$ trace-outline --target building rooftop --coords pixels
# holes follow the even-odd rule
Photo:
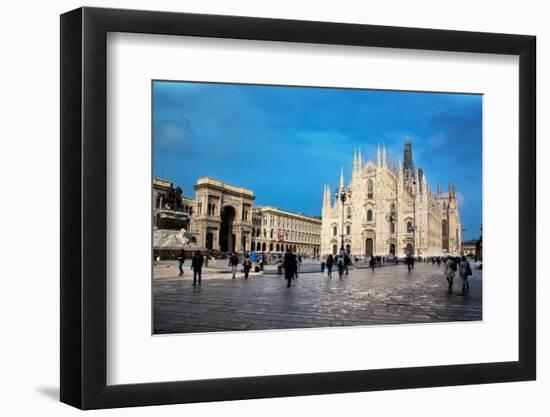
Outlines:
[[[249,195],[250,197],[254,198],[254,194],[252,190],[244,187],[239,187],[223,183],[223,182],[213,178],[209,177],[203,177],[198,179],[196,184],[193,188],[197,188],[204,185],[208,185],[241,194]]]
[[[153,185],[154,185],[171,188],[170,187],[173,185],[173,181],[164,179],[158,177],[154,177],[156,178],[153,178]]]
[[[312,216],[304,214],[305,213],[291,211],[277,208],[278,207],[268,206],[257,206],[254,208],[264,211],[269,211],[278,212],[284,214],[289,215],[306,218],[308,220],[312,221],[321,222],[321,217],[319,216]]]

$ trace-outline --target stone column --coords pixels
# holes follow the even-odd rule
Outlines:
[[[199,246],[204,247],[206,247],[206,234],[207,228],[205,224],[204,224],[200,227]]]
[[[213,233],[213,249],[218,250],[218,251],[221,250],[220,245],[219,247],[220,237],[220,230],[219,228],[214,232]]]
[[[239,252],[242,250],[242,236],[241,231],[239,226],[235,226],[234,224],[233,229],[233,234],[235,234],[235,247],[231,249],[234,251]]]

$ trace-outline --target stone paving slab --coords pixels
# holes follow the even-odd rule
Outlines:
[[[202,286],[191,287],[192,275],[186,272],[183,277],[167,277],[153,280],[154,312],[154,334],[281,329],[413,323],[426,323],[482,320],[482,272],[476,269],[470,280],[470,292],[466,295],[461,295],[461,280],[455,278],[454,292],[449,295],[442,267],[424,263],[416,263],[414,271],[408,272],[405,265],[377,268],[374,273],[369,269],[356,269],[340,280],[335,272],[332,279],[321,273],[305,273],[292,282],[292,287],[287,289],[285,279],[271,275],[255,275],[245,280],[240,272],[234,280],[226,274],[218,274],[203,280]]]

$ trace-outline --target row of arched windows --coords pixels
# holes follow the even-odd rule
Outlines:
[[[290,247],[295,253],[297,249],[297,245],[281,244],[274,244],[272,243],[266,244],[266,242],[260,243],[262,242],[251,242],[250,247],[250,251],[261,251],[265,252],[269,250],[271,252],[275,250],[277,252],[284,252]],[[313,248],[313,252],[315,253],[319,250],[317,248]],[[300,248],[304,248],[302,245]]]

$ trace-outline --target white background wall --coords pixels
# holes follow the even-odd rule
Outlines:
[[[2,7],[1,38],[1,100],[0,179],[1,183],[0,226],[1,261],[0,314],[2,336],[0,344],[0,409],[4,415],[75,415],[77,411],[58,402],[59,224],[59,14],[82,5],[76,1],[65,0],[54,2],[5,2]],[[357,2],[342,0],[335,2],[224,0],[152,1],[88,1],[85,5],[257,16],[436,28],[533,34],[538,36],[538,165],[539,257],[541,265],[548,250],[549,220],[539,215],[549,208],[549,197],[542,185],[550,176],[548,165],[543,168],[541,155],[550,153],[550,145],[541,139],[548,134],[548,122],[542,118],[550,92],[548,79],[550,29],[544,2],[528,0],[519,2],[463,0],[459,2],[397,0],[392,2],[368,1]],[[539,268],[538,303],[538,381],[534,382],[292,398],[100,411],[95,415],[178,415],[275,416],[304,413],[330,416],[375,414],[417,416],[516,415],[547,416],[550,408],[544,394],[550,390],[550,367],[548,359],[550,331],[547,322],[550,306],[544,299],[550,288],[544,268]],[[476,349],[475,341],[468,341],[461,349]],[[346,354],[343,346],[341,352],[326,352],[334,356]],[[220,350],[220,354],[234,355],[239,353]],[[182,352],[182,360],[188,360],[188,354]],[[30,256],[22,256],[30,248]]]

